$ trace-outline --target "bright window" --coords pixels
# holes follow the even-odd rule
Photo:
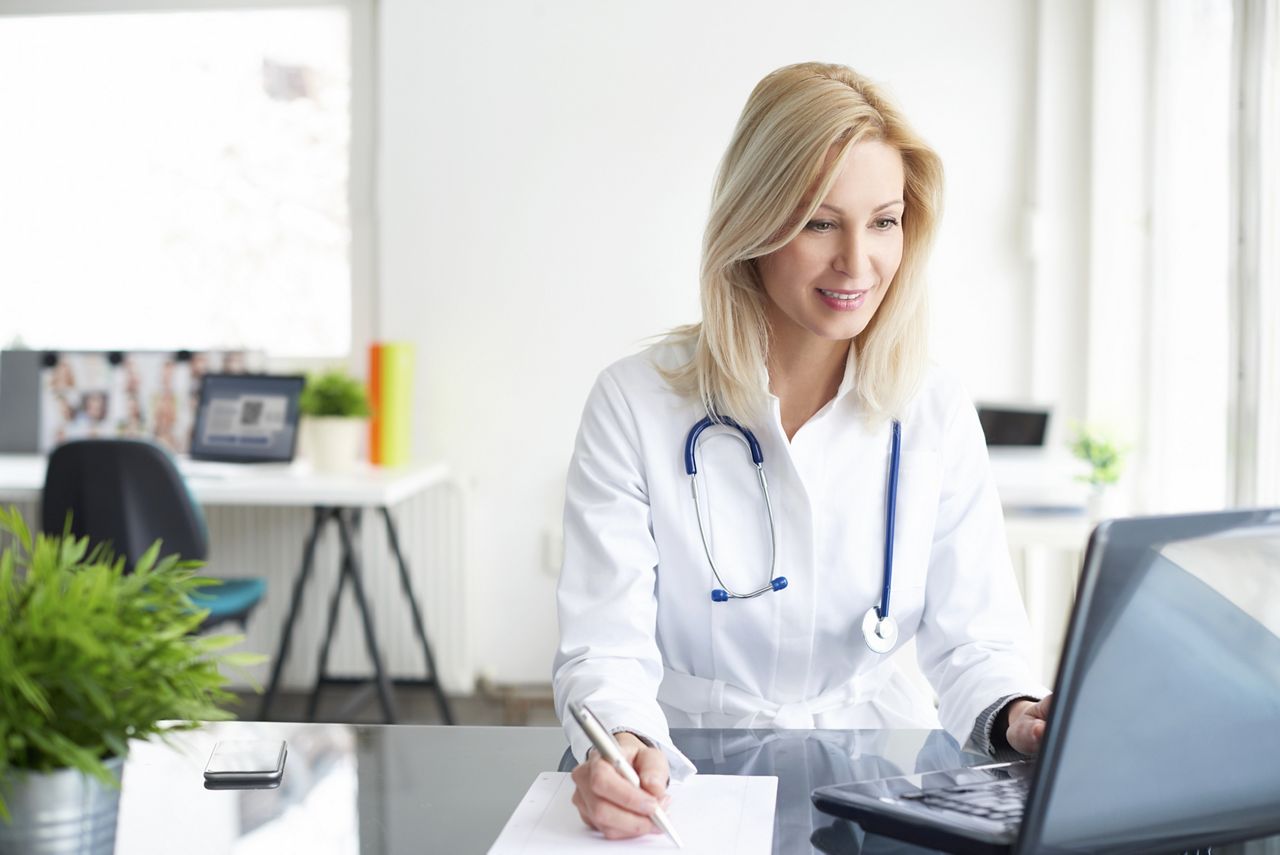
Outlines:
[[[351,120],[351,24],[346,7],[0,17],[0,345],[85,349],[254,349],[276,356],[336,356],[350,350],[352,281],[349,188]]]

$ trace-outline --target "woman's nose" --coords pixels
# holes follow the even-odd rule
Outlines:
[[[871,270],[871,262],[868,243],[864,236],[851,232],[841,243],[833,264],[837,271],[852,279],[856,279]]]

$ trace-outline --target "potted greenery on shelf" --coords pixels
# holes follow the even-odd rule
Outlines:
[[[260,656],[225,652],[240,636],[192,636],[207,613],[194,607],[190,596],[197,588],[215,581],[197,577],[198,562],[183,561],[177,556],[159,557],[160,543],[154,544],[130,571],[104,547],[90,548],[86,537],[40,535],[33,538],[17,509],[0,512],[0,665],[0,853],[66,851],[111,853],[114,843],[119,788],[130,741],[197,727],[201,721],[232,718],[221,706],[232,700],[219,665],[243,666],[262,661]]]
[[[1072,454],[1089,466],[1087,474],[1079,475],[1078,479],[1090,485],[1088,514],[1090,518],[1096,520],[1115,515],[1113,487],[1119,480],[1127,451],[1099,430],[1085,425],[1076,425],[1070,447]]]
[[[360,458],[360,445],[365,434],[370,411],[367,394],[363,385],[343,371],[336,369],[309,378],[299,401],[300,412],[306,417],[304,432],[304,447],[315,468],[320,471],[341,472],[354,469]]]

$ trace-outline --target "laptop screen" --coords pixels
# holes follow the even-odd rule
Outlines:
[[[1022,851],[1098,852],[1119,849],[1177,848],[1263,835],[1277,829],[1280,800],[1280,510],[1127,520],[1103,525],[1091,546],[1085,580],[1060,676],[1063,706],[1052,715],[1064,725],[1046,744],[1037,789],[1023,831]]]
[[[298,400],[305,381],[303,377],[241,374],[208,374],[201,383],[200,401],[190,445],[192,458],[241,462],[289,462],[294,455],[299,417]]]

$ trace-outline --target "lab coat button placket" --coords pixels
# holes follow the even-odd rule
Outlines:
[[[800,583],[782,594],[787,600],[779,603],[782,632],[776,653],[777,659],[771,694],[773,698],[796,698],[804,695],[812,662],[812,616],[816,596],[812,549],[812,512],[808,490],[778,421],[774,431],[780,464],[777,475],[783,485],[781,523],[784,534],[780,535],[779,572],[785,575],[788,569]],[[812,727],[803,723],[812,721],[801,705],[795,719],[798,727]],[[787,628],[807,628],[803,634],[787,633]]]

